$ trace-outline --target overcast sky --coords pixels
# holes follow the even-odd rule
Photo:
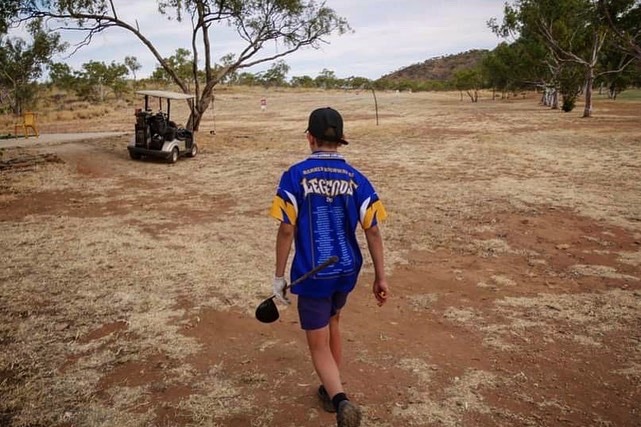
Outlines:
[[[318,49],[307,48],[283,58],[290,67],[289,77],[307,75],[315,77],[324,69],[334,71],[337,77],[361,76],[375,79],[406,66],[439,56],[459,53],[472,49],[493,49],[500,41],[487,27],[486,22],[493,17],[501,18],[504,0],[326,0],[326,4],[347,20],[355,32],[326,38],[329,43]],[[143,32],[165,57],[173,55],[176,48],[190,48],[191,23],[168,21],[157,13],[155,0],[115,0],[120,16],[135,25],[136,21]],[[137,77],[148,76],[158,64],[143,44],[130,33],[119,29],[110,29],[95,37],[92,43],[71,56],[62,56],[56,59],[67,63],[75,70],[79,70],[82,64],[91,60],[123,63],[125,56],[135,56],[142,66]],[[238,51],[244,46],[233,31],[225,27],[217,27],[212,33],[213,61],[218,62],[223,55]],[[271,65],[267,63],[244,71],[256,72],[266,70]],[[266,48],[268,53],[282,51],[283,47],[275,44]],[[73,40],[76,34],[64,32],[64,40]]]

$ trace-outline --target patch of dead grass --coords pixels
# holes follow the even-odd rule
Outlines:
[[[632,362],[627,367],[617,370],[616,373],[630,377],[634,378],[637,382],[641,382],[641,365],[640,363]]]
[[[578,264],[570,267],[569,271],[574,274],[582,276],[591,276],[607,278],[614,279],[618,279],[638,281],[640,280],[639,278],[634,276],[617,273],[615,268],[609,266],[597,265],[590,265]]]
[[[492,409],[485,401],[482,394],[483,390],[496,388],[499,384],[495,375],[484,371],[469,369],[460,377],[451,378],[449,386],[444,391],[444,396],[437,398],[425,389],[416,390],[409,404],[394,408],[394,415],[404,419],[407,425],[426,425],[431,423],[446,425],[459,425],[464,414],[469,411],[481,413],[489,413]]]
[[[621,324],[632,324],[638,320],[638,314],[641,309],[641,299],[637,293],[617,289],[601,293],[569,294],[541,294],[536,297],[507,297],[497,302],[497,311],[508,318],[509,322],[497,328],[500,333],[508,333],[513,329],[526,331],[534,326],[544,331],[546,335],[562,339],[552,321],[559,322],[569,325],[574,332],[573,337],[576,342],[599,346],[603,343],[604,334],[621,328]],[[539,319],[533,323],[530,319]]]
[[[476,285],[481,288],[495,289],[507,287],[514,287],[518,284],[512,279],[506,276],[502,275],[492,275],[489,281],[485,282],[481,281]]]
[[[475,323],[482,316],[481,313],[476,310],[463,308],[449,307],[442,316],[447,319],[458,323],[465,324]]]
[[[619,255],[618,261],[627,264],[634,266],[640,266],[641,264],[641,251],[636,251],[638,252],[620,252]]]
[[[434,293],[428,294],[414,294],[407,297],[409,301],[410,306],[416,311],[430,310],[435,302],[438,300],[438,294]]]

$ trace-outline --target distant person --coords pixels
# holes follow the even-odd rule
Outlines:
[[[339,323],[341,310],[345,305],[349,294],[355,287],[363,260],[356,236],[356,229],[359,223],[364,230],[369,252],[373,261],[375,275],[372,291],[380,307],[389,298],[389,287],[385,276],[383,242],[378,222],[386,218],[386,211],[371,183],[364,175],[348,163],[338,151],[339,147],[349,143],[344,139],[342,116],[330,107],[313,110],[309,117],[307,139],[312,153],[307,159],[295,164],[282,174],[270,215],[280,221],[276,239],[276,262],[273,290],[278,301],[289,305],[286,288],[285,270],[292,242],[296,242],[289,280],[293,281],[334,255],[340,260],[324,270],[292,287],[292,293],[298,295],[297,304],[301,328],[305,331],[313,365],[322,384],[318,387],[318,395],[325,410],[337,413],[337,426],[342,427],[358,427],[362,417],[360,408],[349,400],[342,385],[340,371],[342,347]]]

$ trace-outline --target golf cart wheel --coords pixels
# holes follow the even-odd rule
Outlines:
[[[129,154],[131,158],[131,159],[136,160],[140,160],[142,157],[143,156],[139,153],[135,153],[137,152],[130,151]]]
[[[190,158],[196,157],[196,156],[198,153],[198,147],[196,143],[192,143],[191,149],[189,153],[188,152],[188,157],[192,157]]]
[[[179,157],[179,151],[178,147],[174,147],[171,152],[171,154],[168,160],[170,164],[171,163],[176,163]]]

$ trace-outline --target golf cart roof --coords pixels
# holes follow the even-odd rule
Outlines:
[[[191,99],[195,97],[192,95],[181,93],[168,91],[158,90],[140,90],[135,93],[139,94],[161,98],[172,99],[178,100]]]

